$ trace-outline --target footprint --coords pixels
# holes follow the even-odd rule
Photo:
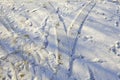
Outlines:
[[[118,56],[120,56],[120,42],[119,41],[115,41],[117,42],[109,49],[110,51]]]
[[[93,41],[93,37],[91,36],[84,36],[83,39],[83,41]]]
[[[103,63],[104,61],[98,58],[94,58],[92,61],[92,62]]]

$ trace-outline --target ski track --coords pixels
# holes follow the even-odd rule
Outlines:
[[[71,47],[73,47],[72,50],[74,52],[68,54],[72,54],[71,57],[72,59],[70,61],[70,66],[68,70],[69,71],[68,74],[69,78],[70,77],[72,73],[72,67],[74,59],[73,56],[75,52],[75,47],[77,43],[78,37],[79,33],[80,34],[82,27],[84,23],[87,18],[87,17],[91,11],[92,9],[95,5],[95,2],[91,7],[91,4],[90,3],[92,3],[92,1],[89,3],[88,2],[89,6],[88,4],[85,8],[85,10],[87,6],[88,9],[90,6],[90,10],[87,11],[86,16],[85,14],[83,19],[81,23],[80,21],[80,27],[78,28],[78,32],[76,37],[74,41],[74,45]],[[60,43],[63,41],[59,39],[61,34],[59,34],[59,28],[58,28],[60,23],[59,22],[58,20],[58,22],[54,28],[55,40],[56,40],[55,44],[56,42],[56,53],[55,51],[56,55],[56,60],[58,65],[61,63],[59,63],[60,49],[62,46],[60,46]],[[59,9],[58,12],[56,9],[55,13],[56,11],[58,15],[58,17],[60,21],[61,23],[62,21],[63,27],[64,32],[63,32],[67,39],[68,41],[68,36],[70,35],[67,35],[68,31],[70,31],[68,26],[68,28],[67,30],[64,22],[62,18],[59,13]],[[79,17],[84,15],[80,15],[79,15],[78,17],[77,15],[77,18],[81,18]],[[56,71],[58,71],[57,69]],[[54,9],[54,6],[53,7]]]
[[[68,70],[69,71],[69,77],[71,76],[72,72],[73,61],[74,61],[74,58],[73,58],[75,53],[76,46],[78,39],[79,35],[81,34],[82,28],[89,14],[90,14],[91,11],[95,6],[97,4],[91,1],[90,3],[87,4],[84,9],[84,7],[82,11],[80,11],[80,13],[78,14],[77,18],[75,18],[75,19],[71,25],[72,25],[72,27],[70,26],[70,27],[68,27],[68,29],[70,28],[72,28],[73,30],[74,26],[73,26],[77,18],[81,19],[80,17],[82,16],[84,16],[81,22],[79,22],[79,27],[77,28],[76,35],[75,36],[73,36],[73,38],[70,38],[73,39],[73,42],[72,43],[74,44],[70,45],[72,48],[71,47],[69,51],[71,51],[69,54],[71,55],[71,60],[70,60],[69,65],[70,66]],[[83,12],[84,13],[84,10],[86,10],[86,8],[88,8],[87,13],[84,14],[82,15],[81,13]],[[70,37],[70,30],[68,30],[69,32],[68,32],[68,35]],[[91,4],[91,3],[93,3]],[[73,27],[73,28],[72,28]]]

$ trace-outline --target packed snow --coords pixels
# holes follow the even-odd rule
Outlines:
[[[0,0],[0,80],[120,80],[120,0]]]

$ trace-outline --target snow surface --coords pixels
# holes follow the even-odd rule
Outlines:
[[[120,80],[120,0],[0,0],[0,80]]]

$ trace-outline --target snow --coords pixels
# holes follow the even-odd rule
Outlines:
[[[5,0],[0,0],[0,80],[120,80],[120,0],[62,0]]]

